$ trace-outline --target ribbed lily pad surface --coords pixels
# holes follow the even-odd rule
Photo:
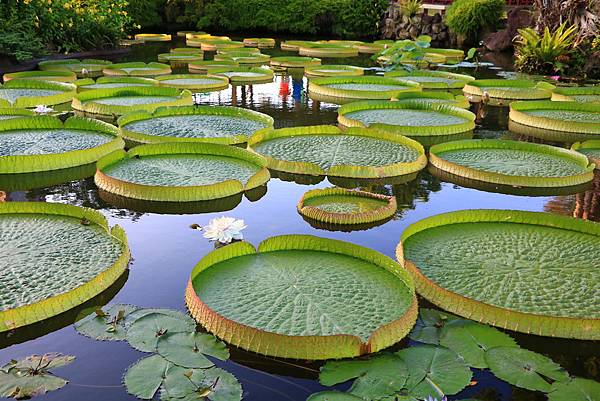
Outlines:
[[[393,109],[370,109],[366,110],[355,111],[345,114],[346,117],[352,119],[360,121],[366,125],[381,123],[395,125],[412,126],[416,127],[421,126],[442,126],[465,123],[465,119],[457,116],[442,113],[431,110]]]
[[[0,88],[0,99],[4,99],[13,104],[18,98],[25,97],[41,97],[57,95],[62,93],[62,91],[55,90],[39,89],[28,89],[24,88],[22,89],[14,88],[16,89],[6,88]]]
[[[129,106],[133,105],[146,104],[151,104],[156,103],[167,102],[175,100],[177,98],[165,96],[117,96],[105,98],[96,99],[91,102],[98,103],[108,105]]]
[[[430,217],[409,227],[402,235],[402,242],[398,249],[398,257],[417,278],[417,288],[422,295],[445,308],[468,317],[515,330],[547,335],[581,338],[599,339],[600,311],[598,307],[600,294],[597,290],[600,280],[600,230],[592,223],[543,213],[487,210],[469,210]]]
[[[238,135],[250,136],[254,132],[267,126],[266,124],[241,117],[221,115],[208,115],[200,114],[198,115],[184,115],[159,117],[132,122],[124,126],[125,130],[151,135],[168,137],[189,138],[215,138],[230,137]]]
[[[304,205],[307,206],[311,206],[330,213],[363,213],[376,210],[387,205],[387,201],[372,198],[338,195],[328,195],[326,196],[321,196],[305,200]]]
[[[196,186],[213,184],[228,180],[238,180],[245,184],[251,176],[258,172],[260,168],[254,164],[230,157],[203,155],[166,155],[162,156],[145,156],[141,158],[130,158],[103,169],[104,173],[114,178],[131,183],[156,186]]]
[[[250,251],[250,244],[241,243],[232,248],[211,254],[205,258],[210,266],[201,261],[193,273],[188,290],[193,291],[196,302],[200,302],[212,312],[217,320],[227,319],[235,325],[261,331],[272,337],[273,344],[263,344],[257,339],[255,344],[246,344],[260,352],[272,348],[267,354],[285,356],[286,351],[291,356],[302,348],[287,350],[276,345],[278,335],[300,343],[309,339],[300,336],[313,337],[315,349],[306,357],[319,360],[331,353],[344,356],[343,336],[352,336],[365,344],[371,341],[374,333],[386,325],[394,326],[395,322],[403,320],[413,304],[414,299],[407,281],[373,251],[371,256],[366,255],[361,248],[351,244],[307,236],[284,236],[271,238],[262,243],[257,253]],[[341,341],[339,349],[319,349],[319,338],[332,337],[331,341]],[[194,316],[196,309],[188,291],[188,304]],[[236,343],[245,339],[244,334],[240,331],[241,338],[227,340]],[[331,249],[339,242],[339,252]],[[236,257],[230,252],[243,252]]]
[[[177,86],[186,85],[194,86],[205,85],[209,85],[220,84],[223,82],[222,80],[206,78],[176,78],[170,79],[161,80],[161,85],[179,85]]]
[[[531,110],[524,113],[534,116],[540,117],[544,117],[550,119],[554,119],[566,121],[573,121],[580,122],[595,123],[600,124],[600,112],[587,112],[583,111],[561,110],[548,110],[541,109],[537,110]]]
[[[0,204],[0,252],[5,259],[0,278],[0,332],[42,320],[65,311],[86,301],[104,290],[120,276],[126,267],[129,257],[125,234],[119,227],[109,228],[103,216],[99,212],[68,205],[40,203],[21,202],[14,204]]]
[[[89,149],[110,142],[116,138],[113,136],[94,131],[90,131],[67,129],[34,129],[28,130],[3,131],[0,135],[0,156],[54,154],[68,152],[76,150]]]
[[[409,88],[408,86],[398,85],[369,84],[349,83],[339,83],[337,84],[328,84],[323,86],[336,89],[352,90],[359,91],[383,91],[404,90]]]
[[[113,83],[97,83],[86,85],[82,85],[83,88],[90,89],[98,89],[119,88],[127,87],[150,86],[155,86],[151,84],[137,83],[121,83],[115,82]]]

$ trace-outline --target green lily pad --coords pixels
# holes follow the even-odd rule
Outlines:
[[[482,369],[488,367],[484,356],[486,351],[494,347],[499,347],[503,346],[510,347],[518,347],[515,341],[508,335],[492,327],[471,321],[464,321],[457,324],[450,325],[443,328],[440,336],[440,345],[444,346],[454,351],[462,357],[469,366]]]
[[[128,393],[142,399],[152,399],[162,384],[168,370],[174,366],[160,355],[152,355],[152,356],[141,359],[128,368],[123,379],[124,384]]]
[[[449,324],[453,324],[456,322],[465,321],[463,319],[448,313],[439,310],[424,308],[419,309],[419,316],[415,325],[409,335],[410,339],[424,343],[438,345],[440,340],[440,336],[444,327]]]
[[[580,378],[573,378],[567,382],[557,382],[553,383],[551,391],[548,395],[548,401],[600,401],[600,383],[592,380]]]
[[[205,355],[209,355],[221,360],[227,360],[229,357],[229,352],[225,344],[209,334],[201,333],[183,333],[170,333],[163,336],[158,340],[157,346],[157,350],[159,354],[169,361],[179,366],[190,368],[208,368],[214,365]]]
[[[191,401],[195,400],[202,401],[206,400],[215,401],[238,401],[242,399],[242,386],[232,374],[224,370],[218,368],[202,369],[187,369],[179,367],[175,367],[167,372],[161,392],[161,401],[168,401],[179,399],[186,401]]]
[[[139,317],[131,314],[139,309],[136,306],[123,304],[116,304],[103,309],[99,309],[94,313],[81,320],[74,325],[75,329],[82,335],[98,340],[113,341],[121,341],[126,339],[127,327]]]
[[[315,393],[308,397],[306,401],[362,401],[363,399],[348,393],[346,393],[335,391],[322,391],[324,392]]]
[[[27,399],[35,396],[42,395],[50,391],[58,390],[66,385],[68,381],[52,374],[49,370],[71,364],[75,359],[75,357],[56,353],[48,353],[43,355],[33,355],[20,360],[12,360],[0,369],[0,397],[11,397],[17,399]]]
[[[569,380],[568,373],[559,365],[543,355],[525,349],[514,347],[497,347],[488,350],[485,354],[485,360],[493,374],[497,377],[515,386],[535,391],[550,392],[552,388],[550,381],[564,382]]]
[[[162,308],[141,308],[136,310],[131,313],[130,318],[132,322],[140,318],[153,313],[157,313],[166,315],[184,321],[189,325],[190,331],[195,331],[196,323],[192,317],[186,313],[182,312],[178,310]]]
[[[443,347],[439,347],[431,345],[424,345],[404,349],[396,353],[404,362],[409,369],[409,375],[406,384],[410,394],[418,398],[425,398],[429,396],[436,397],[440,396],[439,391],[446,395],[450,395],[457,394],[469,385],[472,375],[471,371],[458,354],[453,351]]]
[[[323,385],[330,386],[348,381],[352,379],[356,379],[348,392],[364,399],[380,399],[384,397],[391,396],[403,389],[406,383],[409,373],[406,365],[401,359],[394,355],[381,355],[365,360],[331,361],[326,363],[322,368],[319,376],[319,380]]]
[[[190,327],[189,322],[160,313],[151,313],[136,320],[131,325],[127,331],[127,340],[133,348],[137,349],[144,352],[155,352],[157,348],[157,344],[160,338],[168,333],[190,332]]]

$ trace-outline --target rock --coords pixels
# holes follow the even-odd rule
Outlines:
[[[442,15],[438,13],[437,13],[433,15],[431,23],[441,23],[442,21]]]
[[[431,30],[432,32],[437,34],[437,33],[441,32],[442,28],[440,25],[441,24],[435,24],[431,26]]]
[[[518,33],[518,29],[520,29],[531,25],[533,21],[533,16],[529,9],[525,7],[515,7],[509,11],[506,29],[489,34],[485,37],[483,42],[485,47],[490,51],[499,52],[510,50],[513,46],[513,40]]]
[[[416,26],[412,26],[409,30],[409,36],[413,38],[415,38],[420,35],[418,34],[420,33],[418,28]]]
[[[583,69],[585,74],[586,74],[587,78],[591,78],[596,79],[600,77],[600,51],[596,51],[589,56]]]

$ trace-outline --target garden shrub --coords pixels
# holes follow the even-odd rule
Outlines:
[[[445,18],[446,23],[452,32],[463,36],[468,40],[472,42],[477,40],[479,35],[486,30],[495,29],[503,15],[505,7],[505,0],[455,0],[447,10]]]
[[[376,36],[379,32],[380,21],[388,5],[388,0],[274,0],[270,1],[258,0],[207,0],[204,6],[204,11],[199,20],[197,28],[202,30],[247,31],[279,33],[310,34],[333,35],[347,37],[363,37]]]

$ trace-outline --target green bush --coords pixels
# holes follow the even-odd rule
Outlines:
[[[12,56],[20,61],[40,55],[48,51],[66,53],[115,47],[133,25],[126,9],[127,2],[123,1],[103,0],[2,0],[0,7],[0,24],[2,35],[0,35],[0,55]]]
[[[530,28],[518,29],[519,35],[515,41],[515,66],[518,70],[531,73],[544,73],[549,74],[560,73],[564,73],[571,59],[577,35],[577,26],[572,26],[568,27],[563,23],[560,27],[551,33],[547,26],[541,36],[535,29]]]
[[[503,15],[505,7],[505,0],[455,0],[447,10],[445,18],[446,23],[451,31],[457,34],[465,36],[467,40],[472,42],[477,40],[481,32],[496,28]]]
[[[204,5],[204,11],[198,22],[197,28],[202,30],[233,31],[331,35],[346,37],[371,37],[378,35],[381,18],[389,3],[388,0],[274,0],[270,1],[258,0],[207,0]]]

